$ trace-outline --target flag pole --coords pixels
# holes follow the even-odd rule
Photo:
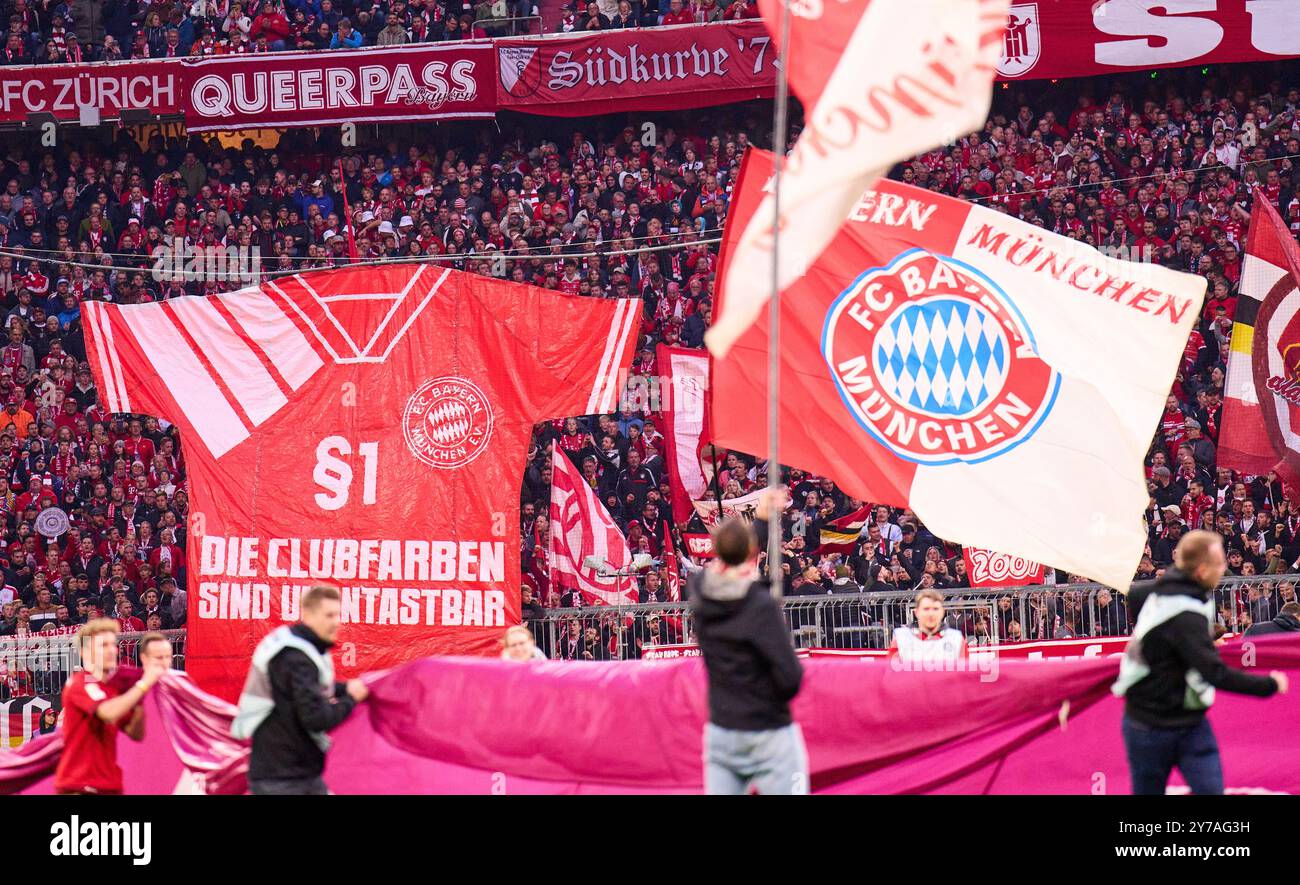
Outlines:
[[[779,259],[781,181],[788,141],[788,82],[787,75],[790,39],[790,0],[781,0],[780,38],[774,110],[773,141],[774,164],[773,187],[773,213],[771,237],[771,296],[769,306],[768,396],[768,432],[769,436],[768,485],[772,505],[769,513],[767,561],[771,592],[774,598],[780,599],[783,594],[782,551],[782,508],[775,506],[781,483],[779,443],[780,310]]]

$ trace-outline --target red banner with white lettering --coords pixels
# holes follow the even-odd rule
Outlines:
[[[1203,64],[1276,60],[1300,55],[1300,21],[1294,0],[1156,0],[1039,0],[1035,2],[1013,2],[997,73],[1001,79],[1058,78],[1101,75],[1134,70]]]
[[[682,538],[689,555],[701,560],[711,559],[715,557],[712,541],[712,536],[707,533],[683,533]]]
[[[711,106],[771,96],[774,92],[776,48],[760,20],[611,31],[544,39],[516,38],[332,52],[281,53],[184,61],[164,59],[82,64],[0,67],[0,123],[22,122],[32,113],[53,113],[58,120],[115,121],[124,109],[148,110],[154,117],[184,114],[192,131],[340,123],[488,117],[499,107],[545,115],[586,116],[599,101],[610,111],[661,110]],[[1004,80],[1094,76],[1155,68],[1275,60],[1300,56],[1300,22],[1292,0],[1013,0],[996,76]]]
[[[59,121],[84,121],[88,125],[118,119],[123,110],[147,110],[154,116],[180,115],[184,106],[181,65],[175,60],[160,59],[94,64],[45,65],[0,67],[0,123],[24,122],[29,114],[50,113]]]
[[[353,52],[284,53],[204,59],[186,66],[186,126],[191,131],[201,131],[298,126],[351,122],[384,122],[491,117],[496,113],[492,47],[485,41],[436,45],[421,45]]]
[[[975,588],[992,587],[1011,587],[1042,583],[1045,569],[1043,565],[1024,558],[999,553],[983,548],[966,545],[962,550],[971,586]]]
[[[776,46],[759,20],[741,22],[611,31],[542,40],[522,38],[496,41],[498,77],[497,94],[500,108],[554,116],[587,116],[595,112],[672,110],[718,105],[773,96],[775,83]]]

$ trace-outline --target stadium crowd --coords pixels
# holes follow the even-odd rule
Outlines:
[[[1,0],[0,21],[6,22],[0,65],[75,63],[132,59],[202,57],[300,50],[341,50],[492,37],[541,31],[543,18],[537,0],[243,0]],[[568,32],[710,22],[758,17],[756,0],[602,0],[576,5],[569,1],[558,8],[551,31]]]
[[[156,279],[153,253],[180,240],[189,248],[257,247],[263,276],[359,261],[423,259],[579,295],[643,299],[643,335],[631,374],[654,377],[656,342],[699,348],[711,317],[719,236],[726,219],[730,186],[748,143],[770,141],[762,103],[657,115],[654,135],[644,141],[630,119],[606,117],[565,124],[503,115],[500,128],[478,124],[385,128],[360,148],[341,148],[336,131],[285,130],[274,147],[161,134],[155,127],[69,131],[53,149],[19,137],[8,139],[0,167],[0,288],[8,337],[0,357],[0,467],[5,475],[0,635],[69,627],[101,611],[118,617],[127,630],[184,625],[187,500],[183,453],[175,427],[151,417],[105,414],[84,359],[79,305],[89,298],[138,303],[240,287],[243,281]],[[983,130],[897,167],[891,175],[919,186],[977,201],[1082,241],[1207,276],[1211,295],[1187,349],[1150,453],[1149,548],[1135,577],[1151,577],[1169,565],[1177,538],[1189,527],[1205,526],[1225,535],[1231,574],[1247,577],[1300,572],[1300,516],[1277,476],[1243,477],[1216,466],[1225,364],[1252,198],[1270,199],[1300,233],[1300,90],[1258,66],[1232,83],[1184,72],[1117,80],[1112,91],[1042,83],[995,89],[994,113]],[[663,435],[646,403],[616,413],[560,419],[537,427],[520,496],[525,619],[582,604],[581,595],[550,581],[546,561],[551,451],[558,445],[600,495],[633,549],[661,558],[663,538],[704,524],[671,525]],[[850,554],[819,552],[820,534],[832,521],[861,509],[828,479],[790,468],[784,589],[791,597],[936,587],[958,596],[969,584],[959,547],[936,537],[907,509],[878,506]],[[977,642],[998,619],[997,636],[1030,639],[1125,633],[1122,604],[1108,596],[1088,613],[1050,589],[1032,598],[1035,615],[1024,623],[1001,612],[976,612],[960,624]],[[611,617],[584,616],[565,625],[587,656],[632,653],[688,635],[690,625],[666,617],[642,618],[630,635]],[[1271,581],[1220,592],[1220,617],[1235,629],[1274,618],[1296,592],[1291,581]],[[739,452],[719,452],[715,482],[722,497],[739,497],[767,482],[764,461]],[[11,0],[20,21],[51,22],[64,9],[79,29],[81,3],[43,5]],[[674,583],[660,565],[639,580],[640,601],[667,603]],[[72,524],[53,542],[36,531],[37,515],[51,505],[66,511]],[[1058,583],[1085,581],[1085,576],[1048,573]],[[185,6],[170,4],[165,14],[186,18]],[[887,617],[863,607],[864,622]]]

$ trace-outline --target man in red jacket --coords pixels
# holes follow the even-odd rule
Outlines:
[[[291,32],[290,24],[284,13],[282,5],[276,0],[269,0],[263,11],[254,21],[251,28],[250,35],[255,42],[258,38],[265,37],[270,48],[275,51],[283,51],[286,47],[286,42]]]
[[[661,25],[665,26],[685,24],[693,24],[695,20],[693,13],[688,9],[684,8],[683,0],[671,0],[669,11],[662,18]]]

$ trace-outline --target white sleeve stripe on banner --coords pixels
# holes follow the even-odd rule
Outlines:
[[[177,298],[164,303],[174,311],[199,350],[203,354],[255,426],[259,425],[289,403],[275,381],[262,365],[258,357],[225,321],[206,298]]]
[[[398,331],[393,336],[379,361],[387,361],[392,351],[405,336],[407,332],[440,289],[451,273],[451,269],[444,269],[443,273],[439,276],[416,309],[412,311]]]
[[[411,277],[398,295],[394,297],[392,304],[383,318],[376,326],[369,340],[361,351],[361,355],[367,356],[398,310],[423,274],[429,265],[421,265]],[[399,339],[403,336],[399,335],[395,338]],[[420,311],[415,311],[417,316]]]
[[[134,335],[145,355],[212,456],[217,459],[248,437],[248,431],[230,403],[168,316],[152,305],[143,305],[138,308],[126,307],[120,310],[127,327]]]
[[[584,414],[591,414],[595,412],[600,394],[605,384],[605,380],[611,356],[616,342],[615,336],[621,322],[628,303],[624,300],[620,300],[617,304],[607,332],[607,337],[602,355]]]
[[[87,321],[87,327],[90,331],[98,359],[101,373],[105,386],[104,392],[105,400],[103,404],[110,413],[116,413],[121,411],[118,404],[116,385],[109,362],[106,343],[103,338],[99,325],[101,310],[101,305],[95,302],[91,302],[84,305],[84,311]]]
[[[238,295],[218,296],[222,305],[227,309],[255,345],[260,347],[293,391],[301,388],[324,364],[310,343],[274,300],[259,290],[254,289]]]
[[[599,407],[599,412],[607,412],[613,409],[621,392],[619,385],[622,361],[627,347],[631,329],[637,320],[635,304],[629,303],[623,323],[618,335],[617,346],[613,359],[606,374],[606,383]]]
[[[112,380],[116,387],[119,411],[128,413],[131,409],[131,403],[128,395],[120,360],[116,348],[113,331],[111,314],[106,306],[101,315],[101,328],[105,340],[108,359],[112,372]]]
[[[285,379],[279,369],[265,351],[247,331],[225,304],[216,296],[208,296],[205,300],[233,332],[240,342],[247,347],[262,368],[271,378],[276,388],[286,400],[292,395],[293,389]]]
[[[334,360],[339,361],[341,357],[326,337],[320,331],[312,320],[293,299],[279,286],[274,282],[267,282],[268,288],[273,291],[297,313],[305,324],[311,329],[313,333]]]

